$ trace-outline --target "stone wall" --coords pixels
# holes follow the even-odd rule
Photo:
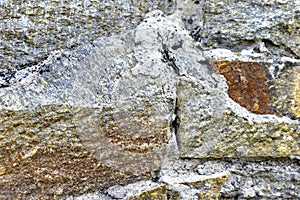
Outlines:
[[[14,1],[0,0],[1,17],[0,36],[1,46],[0,91],[0,199],[133,199],[299,199],[300,183],[300,17],[300,0],[244,0],[240,1],[230,0],[223,1],[205,0],[131,1]]]
[[[166,0],[145,0],[141,1],[133,0],[120,0],[116,1],[108,0],[103,0],[99,1],[95,0],[32,0],[28,1],[12,0],[2,0],[0,3],[0,39],[1,43],[0,56],[0,76],[5,77],[12,76],[16,73],[16,69],[22,69],[37,64],[48,57],[50,53],[56,50],[75,49],[80,46],[91,42],[100,37],[107,37],[135,27],[143,18],[146,13],[159,8],[167,14],[174,12],[175,8],[175,2]]]

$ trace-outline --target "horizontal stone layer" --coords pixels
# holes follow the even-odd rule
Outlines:
[[[299,138],[299,123],[295,122],[289,122],[279,118],[274,120],[259,120],[259,115],[256,120],[252,121],[246,116],[240,116],[236,110],[232,110],[232,101],[227,105],[226,95],[222,98],[219,94],[215,94],[207,88],[205,88],[201,82],[185,79],[181,79],[178,84],[178,98],[180,113],[180,125],[178,138],[182,157],[197,158],[252,158],[269,157],[273,158],[284,157],[299,157],[300,153]],[[237,107],[241,110],[243,114],[248,112]]]

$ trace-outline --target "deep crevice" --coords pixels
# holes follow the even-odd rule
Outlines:
[[[179,112],[180,111],[178,103],[178,98],[176,98],[174,113],[175,118],[173,119],[172,124],[173,129],[174,127],[175,135],[179,134],[178,133],[178,130],[180,125],[180,121]]]
[[[178,66],[176,64],[176,58],[174,56],[170,55],[171,52],[169,50],[166,45],[167,44],[162,43],[162,45],[163,51],[161,52],[163,57],[162,57],[161,61],[172,67],[177,75],[180,75],[180,71]]]
[[[10,80],[14,78],[16,73],[16,70],[10,69],[6,69],[8,70],[0,70],[0,79],[1,83],[0,84],[0,88],[2,88],[9,87],[10,85]]]
[[[300,159],[295,157],[296,158],[286,157],[273,157],[269,156],[263,157],[264,156],[248,157],[243,157],[239,158],[237,157],[213,157],[197,158],[181,156],[180,159],[184,161],[189,161],[196,160],[200,162],[198,163],[202,163],[214,161],[218,161],[230,163],[254,163],[261,164],[262,162],[279,163],[299,164],[300,163]]]
[[[179,137],[179,133],[180,123],[181,119],[180,121],[180,109],[179,105],[178,98],[176,98],[175,103],[174,113],[173,115],[174,117],[172,118],[171,127],[171,132],[174,132],[176,140],[177,145],[180,150],[180,141],[178,137]]]
[[[0,88],[10,87],[14,82],[16,77],[16,74],[21,71],[28,71],[24,74],[29,75],[27,74],[32,73],[37,72],[41,74],[45,72],[49,72],[50,71],[45,64],[42,63],[50,57],[46,56],[39,62],[37,62],[37,61],[21,65],[18,66],[14,68],[4,69],[5,70],[0,70]],[[34,66],[39,66],[36,68],[34,68]]]

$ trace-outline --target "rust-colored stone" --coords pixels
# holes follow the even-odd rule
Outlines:
[[[221,61],[213,61],[212,63],[214,69],[225,77],[227,81],[229,88],[228,93],[231,98],[242,106],[246,108],[250,111],[254,113],[261,114],[268,114],[272,113],[270,105],[270,97],[268,89],[266,74],[265,68],[262,63],[254,62],[232,61],[223,60]]]
[[[90,190],[107,188],[116,184],[126,184],[151,178],[151,173],[155,167],[159,167],[162,151],[168,138],[168,131],[167,122],[160,124],[150,117],[140,118],[135,112],[127,113],[110,113],[108,108],[103,114],[99,112],[91,117],[96,122],[88,121],[90,127],[86,127],[82,130],[78,128],[85,120],[84,116],[77,113],[85,113],[88,117],[94,109],[82,108],[76,108],[64,105],[51,105],[39,107],[34,110],[0,110],[0,199],[58,199],[62,196],[82,194]]]
[[[117,110],[110,111],[107,107],[106,111],[102,111],[102,115],[94,118],[98,121],[91,124],[95,125],[89,125],[90,123],[88,123],[84,133],[80,134],[80,138],[86,148],[93,153],[96,159],[110,167],[122,170],[123,174],[134,174],[138,176],[143,172],[150,172],[159,168],[163,150],[168,139],[169,121],[166,119],[160,119],[159,124],[154,117],[156,114],[146,109],[145,111],[133,111],[129,112]]]
[[[0,199],[58,199],[61,194],[78,194],[83,193],[94,187],[107,187],[116,183],[120,180],[125,180],[129,177],[123,174],[120,170],[111,168],[103,163],[96,160],[93,155],[82,146],[76,132],[75,126],[72,122],[72,117],[70,107],[59,106],[52,108],[49,106],[34,111],[26,110],[15,111],[7,110],[1,110],[0,115],[0,180]]]

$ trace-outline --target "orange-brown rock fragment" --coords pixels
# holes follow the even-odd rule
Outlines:
[[[261,114],[268,114],[272,113],[270,105],[270,97],[267,84],[266,71],[262,63],[254,62],[231,61],[213,61],[212,63],[214,69],[225,77],[229,86],[228,93],[231,98],[239,104],[244,107],[248,110],[254,113]]]

